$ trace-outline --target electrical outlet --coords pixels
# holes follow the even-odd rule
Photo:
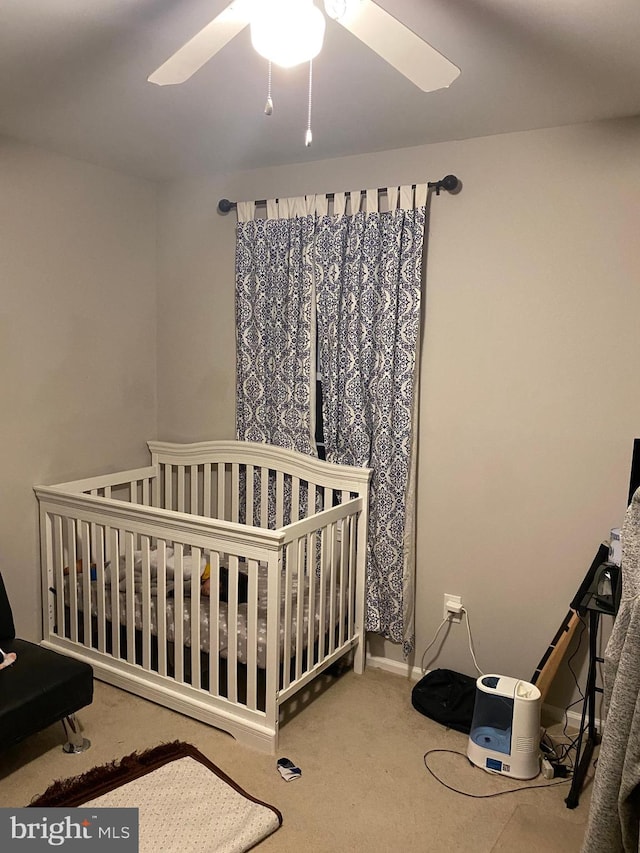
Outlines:
[[[462,619],[462,601],[460,596],[446,593],[444,594],[443,611],[443,619],[447,619],[451,622],[459,623]]]

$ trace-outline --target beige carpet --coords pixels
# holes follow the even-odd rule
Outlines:
[[[568,785],[538,789],[531,787],[545,781],[539,778],[523,791],[487,799],[473,799],[449,790],[429,775],[422,758],[429,749],[442,748],[465,752],[466,736],[445,729],[417,713],[411,706],[411,681],[371,668],[360,678],[350,671],[337,680],[329,678],[308,688],[307,707],[296,697],[287,705],[287,717],[281,729],[278,756],[262,755],[242,746],[221,732],[96,681],[95,703],[79,715],[93,747],[79,756],[61,753],[62,727],[57,725],[0,756],[0,807],[24,805],[47,788],[52,779],[80,774],[94,766],[157,745],[160,741],[183,740],[191,743],[253,796],[274,805],[283,815],[283,826],[258,846],[265,853],[332,853],[336,851],[443,853],[490,853],[497,850],[556,851],[578,853],[588,811],[590,784],[586,789],[576,810],[568,810],[564,802]],[[489,793],[521,784],[483,772],[458,755],[437,755],[433,765],[446,784],[475,793]],[[301,779],[285,783],[276,769],[276,757],[289,757],[303,770]],[[561,849],[551,846],[561,840]]]
[[[533,853],[538,850],[547,853],[561,853],[580,849],[585,827],[566,818],[550,817],[541,808],[524,804],[518,805],[494,847],[491,853]],[[540,826],[545,827],[544,847],[541,847]]]

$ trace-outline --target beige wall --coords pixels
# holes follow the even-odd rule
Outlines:
[[[601,540],[623,520],[633,437],[640,434],[640,334],[640,246],[636,234],[640,211],[640,122],[632,120],[506,135],[254,172],[165,187],[161,198],[159,288],[159,436],[186,440],[233,436],[234,364],[233,270],[234,215],[223,217],[214,212],[219,196],[244,199],[406,183],[457,173],[464,185],[460,194],[432,198],[427,260],[426,308],[420,401],[418,514],[417,655],[408,665],[420,665],[420,655],[441,621],[443,593],[460,594],[470,614],[478,660],[482,670],[529,678],[559,624]],[[464,626],[453,626],[438,659],[430,663],[474,674]],[[399,648],[376,640],[370,645],[373,653],[401,661]]]
[[[0,138],[0,357],[2,485],[0,491],[0,564],[11,598],[20,635],[38,638],[41,624],[37,505],[32,486],[143,464],[148,460],[144,439],[156,437],[155,321],[156,249],[156,189],[152,184]]]

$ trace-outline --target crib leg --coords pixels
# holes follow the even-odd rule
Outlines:
[[[63,752],[74,754],[86,751],[91,745],[89,740],[83,737],[81,730],[79,721],[74,713],[62,719],[63,728],[68,741],[63,746]]]
[[[365,648],[364,637],[361,637],[355,648],[354,657],[354,672],[359,675],[363,675],[365,668]]]

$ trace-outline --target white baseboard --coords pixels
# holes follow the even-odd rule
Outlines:
[[[414,681],[418,681],[423,677],[423,673],[419,667],[411,667],[406,662],[398,661],[384,657],[376,656],[367,654],[366,659],[366,665],[376,669],[380,669],[409,679]]]
[[[418,681],[424,676],[419,667],[411,666],[405,662],[379,656],[375,656],[367,654],[366,665],[376,669],[380,669],[413,681]],[[546,704],[543,707],[543,712],[547,718],[551,718],[558,723],[564,721],[566,709]],[[568,723],[573,729],[579,729],[582,711],[577,711],[570,710],[566,712]],[[600,718],[596,718],[596,726],[599,732],[603,731]]]

